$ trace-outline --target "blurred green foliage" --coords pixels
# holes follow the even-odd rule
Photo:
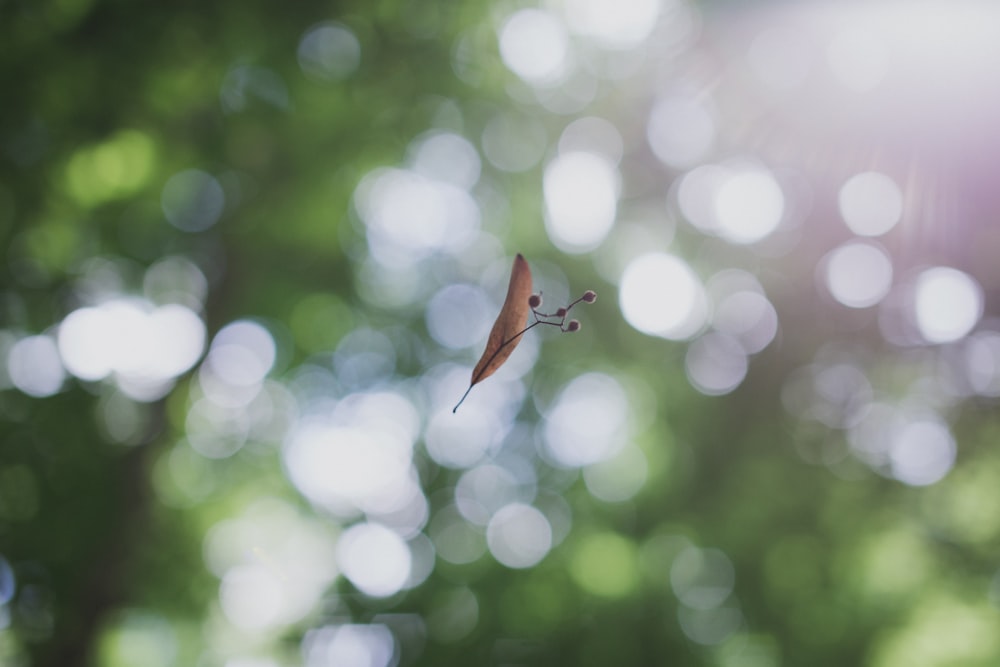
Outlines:
[[[994,400],[970,397],[949,407],[959,452],[956,467],[938,483],[918,488],[877,474],[849,454],[843,431],[791,415],[781,407],[787,378],[829,344],[882,359],[865,370],[930,378],[923,361],[885,351],[867,329],[829,315],[805,291],[824,246],[809,234],[791,257],[759,258],[679,231],[676,243],[699,266],[742,266],[758,273],[777,309],[783,334],[752,362],[748,380],[730,395],[707,398],[686,381],[682,346],[637,332],[622,319],[611,283],[587,256],[562,253],[549,241],[542,221],[541,166],[515,175],[493,169],[480,199],[484,228],[504,246],[501,256],[520,251],[573,294],[593,287],[601,299],[581,312],[582,331],[571,338],[545,334],[511,441],[532,449],[545,422],[542,412],[573,377],[596,370],[619,380],[629,401],[631,439],[642,452],[647,475],[639,493],[618,503],[596,500],[576,472],[538,465],[540,484],[572,511],[569,532],[534,568],[504,568],[487,552],[465,564],[439,560],[424,584],[385,599],[365,596],[340,576],[300,620],[259,634],[232,629],[219,605],[220,579],[206,564],[209,535],[222,522],[243,516],[262,499],[279,499],[305,520],[337,534],[348,525],[314,507],[291,483],[281,457],[281,436],[249,443],[233,456],[205,457],[185,442],[200,371],[195,369],[157,401],[127,401],[128,436],[115,436],[116,394],[110,383],[67,380],[61,392],[30,398],[4,377],[0,416],[0,663],[11,667],[71,665],[311,665],[302,647],[310,632],[332,623],[385,624],[395,631],[398,664],[720,665],[724,667],[994,665],[999,661],[1000,460]],[[274,376],[290,382],[305,366],[327,363],[347,335],[365,327],[385,335],[395,350],[394,382],[415,388],[429,367],[444,360],[471,364],[475,352],[439,352],[425,320],[426,289],[413,301],[385,307],[364,296],[372,281],[365,230],[351,203],[360,180],[373,169],[401,164],[412,140],[434,126],[463,134],[474,143],[489,117],[508,108],[534,117],[555,135],[568,119],[511,98],[518,90],[497,56],[494,29],[508,5],[446,1],[134,3],[117,0],[6,1],[0,7],[0,232],[7,255],[0,283],[1,350],[27,335],[52,331],[67,314],[84,303],[95,257],[112,265],[123,293],[139,293],[146,269],[165,256],[186,256],[203,272],[209,287],[201,312],[210,336],[239,317],[263,322],[278,342]],[[161,200],[168,179],[193,168],[217,178],[227,202],[217,224],[189,233],[167,223]],[[295,54],[307,29],[330,20],[350,29],[361,45],[358,67],[341,78],[322,81],[305,73]],[[636,100],[653,96],[623,84],[606,89],[591,108],[635,135]],[[459,473],[423,455],[416,466],[433,514],[447,506]],[[435,285],[471,274],[459,259],[444,257],[416,279]],[[707,573],[723,601],[686,600],[679,580]],[[721,570],[684,570],[683,554],[720,555]],[[627,168],[639,170],[650,158],[637,150]]]

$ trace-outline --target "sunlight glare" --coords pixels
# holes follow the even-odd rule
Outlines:
[[[757,78],[765,85],[775,90],[789,90],[799,85],[805,81],[811,66],[808,43],[802,35],[790,28],[779,27],[766,29],[758,34],[751,43],[747,55],[749,64]]]
[[[842,85],[853,92],[862,93],[876,88],[886,77],[889,71],[890,57],[886,36],[867,26],[858,25],[848,27],[836,33],[828,45],[827,58],[829,66],[834,75]]]
[[[633,444],[628,444],[611,458],[586,467],[583,472],[584,482],[591,495],[605,502],[615,503],[630,500],[639,493],[647,479],[649,468],[646,456],[640,448]]]

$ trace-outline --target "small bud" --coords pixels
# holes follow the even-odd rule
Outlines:
[[[580,330],[580,321],[573,319],[568,322],[566,329],[567,332],[574,332]]]
[[[591,290],[589,290],[584,293],[582,297],[583,301],[588,303],[592,303],[596,301],[597,296],[595,292]]]
[[[530,307],[534,309],[540,307],[542,300],[540,295],[536,294],[532,294],[529,298],[528,303]]]
[[[563,307],[561,307],[555,312],[554,316],[557,317],[563,317],[567,314],[567,309]]]

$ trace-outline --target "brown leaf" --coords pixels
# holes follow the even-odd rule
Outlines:
[[[454,412],[474,385],[491,375],[505,362],[521,339],[530,310],[529,301],[532,290],[532,280],[529,265],[522,255],[518,254],[514,261],[506,298],[489,336],[485,350],[473,371],[469,389],[455,407]]]

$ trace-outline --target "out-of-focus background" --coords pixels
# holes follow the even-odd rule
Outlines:
[[[11,667],[317,667],[423,665],[995,666],[1000,663],[1000,181],[1000,7],[991,1],[697,2],[690,0],[554,0],[540,3],[458,0],[238,1],[10,0],[0,3],[0,434],[0,664]],[[598,302],[574,307],[579,333],[533,328],[507,363],[453,414],[503,297],[515,253],[526,256],[549,311],[595,289]]]

